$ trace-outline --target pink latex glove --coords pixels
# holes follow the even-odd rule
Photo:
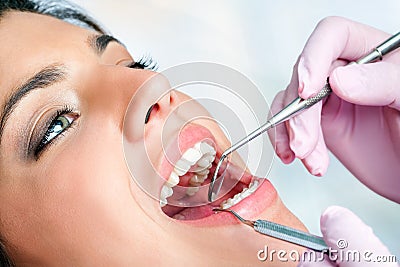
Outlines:
[[[333,92],[326,101],[319,103],[283,124],[276,127],[276,136],[270,131],[270,140],[274,142],[276,153],[284,163],[289,164],[296,157],[300,159],[312,175],[321,176],[326,172],[329,160],[327,148],[364,184],[379,194],[400,203],[400,52],[396,51],[386,56],[383,61],[370,64],[345,66],[348,62],[355,61],[368,53],[372,49],[387,39],[390,35],[374,28],[339,17],[329,17],[320,22],[308,40],[294,68],[291,81],[286,90],[277,94],[271,108],[273,115],[298,96],[305,98],[315,95],[324,85],[328,76]]]
[[[331,206],[323,214],[320,221],[322,234],[327,245],[332,249],[337,251],[329,256],[326,253],[323,261],[308,260],[309,258],[305,257],[306,261],[300,263],[297,267],[332,267],[336,266],[345,267],[362,267],[366,266],[393,267],[398,267],[397,263],[387,257],[385,258],[387,262],[383,263],[383,256],[394,256],[388,250],[374,234],[371,228],[363,223],[357,216],[350,211],[344,208],[336,206]],[[360,252],[360,261],[354,256],[348,256],[352,251]]]

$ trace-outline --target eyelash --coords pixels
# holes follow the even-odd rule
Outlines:
[[[56,112],[49,121],[46,132],[43,135],[41,139],[34,152],[35,158],[39,158],[40,154],[46,150],[50,145],[54,144],[54,141],[65,134],[65,132],[71,128],[76,120],[76,118],[70,122],[68,121],[69,125],[60,132],[50,139],[50,134],[52,133],[51,128],[54,128],[55,124],[61,116],[69,114],[74,113],[72,108],[68,106],[64,106],[64,107]],[[128,65],[127,67],[131,68],[140,69],[146,69],[154,71],[158,70],[158,64],[153,60],[151,56],[142,56],[139,60]]]
[[[151,56],[141,56],[139,60],[131,63],[131,64],[128,65],[129,68],[142,69],[146,69],[150,70],[155,71],[158,69],[158,65],[156,61],[155,62]]]
[[[37,159],[39,158],[41,153],[45,151],[50,145],[54,144],[54,141],[65,134],[65,132],[71,128],[76,120],[79,116],[79,114],[75,113],[72,108],[68,106],[65,106],[61,109],[56,111],[56,112],[49,120],[49,121],[46,132],[43,135],[41,139],[34,152],[34,154]],[[68,125],[57,134],[51,138],[50,135],[54,132],[54,128],[56,125],[56,123],[59,119],[61,117],[70,114],[76,114],[76,118],[71,121],[68,118]],[[53,128],[53,130],[50,129]]]

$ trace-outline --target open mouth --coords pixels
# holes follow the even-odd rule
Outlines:
[[[254,179],[252,175],[240,168],[234,164],[230,163],[225,172],[225,181],[231,181],[231,185],[228,190],[224,191],[223,196],[213,202],[193,207],[181,207],[173,205],[173,201],[167,202],[174,197],[174,188],[185,188],[184,194],[189,197],[196,198],[196,194],[201,194],[198,188],[207,186],[210,182],[221,154],[220,150],[215,144],[214,138],[208,130],[200,126],[189,126],[188,130],[181,133],[180,136],[187,134],[192,136],[195,129],[198,138],[191,138],[190,142],[182,146],[182,154],[179,159],[174,162],[169,170],[165,175],[165,182],[162,187],[160,193],[160,205],[163,212],[170,217],[179,220],[199,220],[214,214],[213,209],[217,207],[227,209],[237,205],[251,196],[257,190],[261,183],[258,179]],[[222,167],[219,176],[224,171]]]

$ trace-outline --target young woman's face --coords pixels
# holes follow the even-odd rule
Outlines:
[[[105,47],[104,39],[97,34],[50,17],[28,13],[12,12],[5,15],[0,22],[0,98],[1,108],[0,185],[0,231],[8,249],[17,264],[33,266],[157,266],[194,266],[276,265],[280,266],[282,262],[264,263],[257,260],[257,252],[267,246],[269,250],[291,250],[300,248],[277,240],[256,234],[248,227],[240,224],[228,214],[218,214],[200,218],[185,211],[161,208],[160,203],[141,190],[131,177],[125,161],[123,149],[123,121],[130,99],[147,79],[155,74],[151,71],[126,67],[133,59],[125,48],[114,40]],[[180,116],[170,112],[189,97],[174,90],[160,98],[146,125],[144,119],[148,108],[153,104],[152,87],[155,93],[161,88],[168,89],[168,82],[158,77],[148,85],[148,93],[137,104],[138,115],[130,123],[141,130],[141,135],[127,137],[146,144],[149,159],[156,168],[162,168],[163,156],[160,142],[161,128],[168,116]],[[283,205],[270,183],[265,182],[254,193],[232,208],[248,219],[263,218],[301,229],[305,227]],[[185,134],[185,144],[193,145],[210,134],[217,141],[218,153],[229,145],[219,128],[210,122],[189,125]],[[141,162],[143,158],[133,154],[133,161]],[[170,138],[175,138],[180,134],[177,130]],[[164,166],[169,172],[168,177],[173,169]],[[196,215],[196,208],[190,211]]]

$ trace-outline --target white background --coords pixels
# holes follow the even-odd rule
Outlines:
[[[234,68],[248,76],[262,91],[270,104],[276,92],[285,88],[290,78],[293,65],[305,42],[319,20],[329,15],[340,15],[367,24],[391,33],[400,32],[400,0],[382,1],[350,1],[346,0],[332,1],[321,0],[299,1],[218,1],[210,0],[194,1],[174,0],[164,1],[110,0],[74,0],[84,7],[114,35],[126,44],[132,54],[137,57],[143,54],[151,54],[158,62],[161,70],[184,62],[207,61],[223,64]],[[398,258],[400,257],[400,206],[373,193],[354,178],[333,156],[327,174],[322,178],[315,178],[308,174],[299,162],[286,166],[275,160],[269,177],[277,189],[283,201],[305,224],[312,233],[319,234],[319,216],[324,209],[331,205],[340,205],[351,209],[368,224],[373,227],[374,231]]]

